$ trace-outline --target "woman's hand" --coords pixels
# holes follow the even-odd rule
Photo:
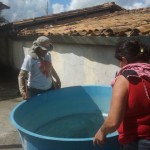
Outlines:
[[[93,140],[93,144],[96,145],[100,145],[105,143],[106,139],[106,135],[102,132],[101,127],[95,135],[94,139]]]

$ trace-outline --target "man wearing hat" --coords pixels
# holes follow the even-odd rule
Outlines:
[[[23,99],[27,99],[30,97],[52,89],[54,88],[54,84],[55,83],[55,87],[59,88],[61,87],[61,83],[59,78],[54,68],[53,67],[51,60],[51,56],[50,53],[47,52],[50,51],[54,48],[50,42],[49,38],[48,38],[45,36],[39,36],[36,41],[34,41],[32,46],[29,50],[29,52],[27,56],[25,58],[21,67],[21,69],[18,78],[19,89]],[[53,78],[55,79],[55,82],[54,82]],[[27,84],[26,82],[27,80]]]

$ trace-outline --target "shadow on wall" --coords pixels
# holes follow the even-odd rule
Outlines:
[[[115,54],[116,45],[119,41],[127,39],[138,39],[140,40],[148,46],[150,47],[150,43],[149,40],[150,40],[149,36],[144,36],[146,37],[141,36],[129,37],[107,37],[72,37],[73,39],[77,44],[75,44],[67,43],[70,40],[70,36],[69,38],[62,36],[64,37],[63,39],[67,44],[66,45],[62,44],[56,45],[54,43],[54,51],[55,51],[61,54],[68,54],[72,53],[78,56],[80,56],[88,59],[92,61],[104,64],[110,64],[118,66],[118,62],[115,58],[114,56]],[[57,37],[58,38],[53,40],[62,40]]]
[[[0,80],[4,80],[2,81],[7,80],[5,81],[13,80],[17,82],[17,78],[18,76],[19,70],[15,69],[12,67],[8,65],[3,65],[5,64],[0,63],[0,71],[1,69],[0,74]]]
[[[18,75],[18,71],[9,66],[1,64],[0,65],[0,71],[1,69],[0,76],[0,101],[9,100],[7,99],[12,99],[20,97],[20,94],[18,88],[18,83],[17,79]]]
[[[54,43],[54,51],[59,53],[62,54],[70,54],[72,53],[74,55],[88,59],[91,61],[100,63],[108,65],[108,64],[112,64],[117,66],[118,64],[118,63],[115,58],[114,56],[115,54],[115,47],[111,46],[107,46],[91,45],[87,45],[71,44],[63,45],[65,44],[60,45],[62,44],[56,45]]]

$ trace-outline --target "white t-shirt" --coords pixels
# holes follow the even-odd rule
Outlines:
[[[40,67],[40,63],[41,63],[39,59],[33,59],[30,55],[26,55],[26,56],[22,65],[21,69],[29,72],[28,84],[27,84],[29,87],[43,90],[47,90],[47,89],[51,88],[52,84],[52,80],[51,77],[47,77],[41,72]],[[47,53],[45,56],[45,60],[52,62],[51,61],[51,55]]]

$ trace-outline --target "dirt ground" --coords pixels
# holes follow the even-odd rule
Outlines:
[[[0,84],[0,149],[5,150],[19,150],[23,149],[21,147],[19,135],[15,127],[11,124],[10,117],[10,113],[15,106],[20,102],[22,101],[22,99],[18,93],[18,85],[16,80],[11,79],[2,79],[1,77]]]

